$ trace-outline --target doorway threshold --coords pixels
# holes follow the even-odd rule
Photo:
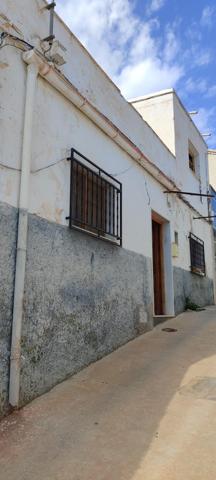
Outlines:
[[[154,327],[161,323],[165,322],[167,320],[171,320],[169,319],[175,318],[176,315],[172,315],[167,314],[163,315],[153,315],[153,321]]]

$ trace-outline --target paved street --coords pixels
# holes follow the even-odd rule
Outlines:
[[[158,326],[154,331],[142,336],[58,386],[20,411],[3,420],[0,426],[0,480],[215,480],[216,476],[216,307],[210,307],[204,311],[198,313],[192,312],[181,315],[177,318]],[[170,333],[161,330],[165,327],[174,327],[178,331]]]

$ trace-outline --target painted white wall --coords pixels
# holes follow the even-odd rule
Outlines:
[[[67,225],[65,218],[69,212],[70,165],[66,158],[67,152],[72,146],[78,150],[123,183],[123,244],[125,248],[152,257],[151,218],[152,209],[171,223],[171,233],[174,241],[174,231],[177,230],[179,234],[179,257],[173,259],[173,265],[189,270],[190,258],[188,236],[190,231],[205,240],[206,250],[211,252],[209,239],[210,227],[205,221],[193,221],[194,212],[180,200],[173,196],[163,194],[164,188],[138,165],[107,136],[63,97],[47,84],[45,80],[39,79],[37,91],[34,124],[34,136],[32,148],[32,163],[30,211],[52,221]],[[211,278],[211,255],[207,261],[208,274]],[[57,165],[48,166],[54,163]]]
[[[207,152],[208,152],[206,143],[189,115],[185,110],[175,93],[173,95],[174,107],[175,129],[176,158],[177,174],[179,176],[182,190],[199,193],[201,187],[202,193],[207,193],[209,188],[208,167]],[[192,197],[189,200],[191,204],[204,215],[208,215],[208,202],[206,198]],[[189,143],[191,143],[198,153],[197,164],[196,176],[189,167],[188,155],[189,147]]]
[[[170,89],[147,96],[132,100],[132,104],[142,116],[144,120],[148,122],[157,134],[172,152],[175,158],[172,164],[172,169],[171,176],[182,191],[186,191],[199,193],[201,187],[202,193],[207,193],[209,187],[208,180],[207,146],[196,126],[178,98],[174,90]],[[186,198],[192,206],[198,210],[204,216],[208,214],[208,204],[207,199],[198,197],[187,196]],[[198,162],[196,175],[190,170],[188,159],[189,144],[192,144],[195,149],[198,153],[197,164]]]
[[[81,112],[39,76],[36,97],[33,133],[30,196],[30,212],[60,224],[67,225],[65,218],[69,212],[70,166],[66,159],[69,148],[74,147],[109,173],[114,175],[123,183],[123,247],[148,257],[152,256],[151,214],[153,210],[170,222],[170,233],[172,240],[176,229],[179,234],[179,256],[171,260],[173,265],[189,270],[190,260],[188,235],[190,231],[205,241],[207,275],[213,279],[211,236],[211,227],[206,221],[193,221],[195,213],[192,209],[175,196],[163,194],[164,188]],[[162,171],[180,185],[185,185],[184,175],[189,177],[186,165],[186,148],[183,144],[190,125],[181,126],[184,116],[178,104],[174,105],[177,124],[175,142],[178,159],[173,155],[131,105],[124,100],[118,90],[59,19],[56,26],[58,32],[57,36],[68,49],[68,63],[64,69],[71,81],[97,105],[103,113],[129,136]],[[23,61],[20,51],[7,47],[0,51],[0,62],[8,65],[1,72],[0,105],[1,136],[0,149],[0,200],[17,206],[19,184],[26,74],[26,66]],[[33,42],[37,35],[46,36],[48,23],[47,15],[38,11],[38,5],[44,2],[20,0],[19,4],[7,0],[2,0],[2,11],[12,19],[23,32],[28,40]],[[190,200],[202,214],[206,213],[206,203],[199,200]],[[193,143],[204,152],[204,147],[196,136],[197,132],[189,134]],[[198,180],[191,177],[187,188],[198,188]],[[200,174],[205,175],[204,159]]]
[[[176,153],[175,142],[174,114],[173,90],[167,90],[148,95],[138,98],[130,100],[131,103],[141,115],[143,119],[147,122],[169,149],[175,157]]]

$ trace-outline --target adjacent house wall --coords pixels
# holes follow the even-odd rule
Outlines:
[[[192,119],[186,111],[176,95],[174,94],[173,98],[174,104],[175,126],[176,159],[177,161],[177,173],[181,182],[181,189],[186,191],[199,193],[200,191],[205,194],[208,193],[209,183],[208,165],[207,152],[208,152],[206,143],[195,125]],[[202,212],[202,215],[208,215],[208,200],[204,197],[190,197],[189,195],[188,200],[197,210]],[[191,145],[197,153],[196,164],[196,172],[194,173],[189,167],[189,160],[188,156],[190,147]]]
[[[208,157],[209,177],[209,181],[211,188],[211,192],[215,197],[211,201],[212,215],[216,215],[216,154],[216,150],[208,150]],[[214,218],[212,220],[214,229],[214,233],[216,230],[216,218]]]
[[[212,149],[211,149],[209,150],[208,151],[208,158],[209,176],[209,182],[210,184],[216,192],[216,150]]]
[[[210,212],[212,216],[212,222],[214,233],[215,236],[216,234],[216,192],[212,186],[210,184],[210,194],[214,197],[212,198],[211,199],[211,208]]]
[[[214,196],[211,200],[211,215],[215,217],[212,218],[213,232],[213,254],[215,270],[215,296],[216,296],[216,150],[214,149],[210,149],[212,150],[208,150],[208,161],[209,173],[210,193]]]

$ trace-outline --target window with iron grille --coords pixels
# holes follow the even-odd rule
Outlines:
[[[72,148],[71,155],[68,159],[71,163],[70,188],[70,207],[69,224],[70,228],[81,229],[95,236],[115,243],[120,246],[122,245],[122,184],[117,180],[76,150]]]
[[[194,274],[195,273],[202,275],[205,275],[205,257],[204,246],[204,242],[193,234],[191,232],[189,236],[190,248],[191,266],[191,270]]]

